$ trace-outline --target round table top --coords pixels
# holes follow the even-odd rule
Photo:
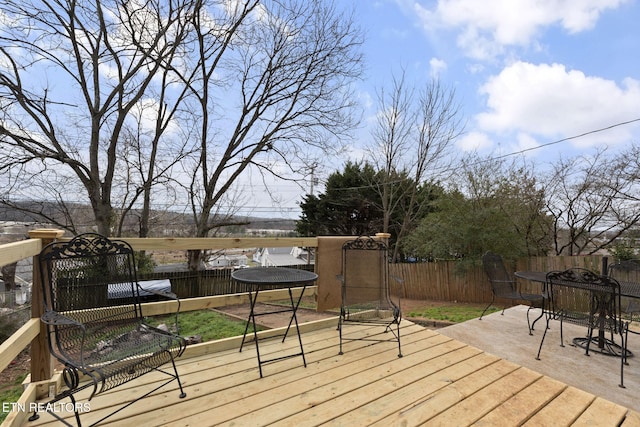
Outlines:
[[[538,282],[545,283],[546,281],[547,272],[537,271],[516,271],[514,274],[516,277],[527,280]]]
[[[299,269],[282,267],[250,267],[236,270],[232,272],[231,277],[241,283],[254,284],[304,284],[312,282],[318,278],[317,274],[309,271]]]

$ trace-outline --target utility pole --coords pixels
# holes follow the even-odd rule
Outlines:
[[[314,194],[314,185],[318,184],[318,180],[315,176],[315,171],[317,167],[317,163],[314,163],[309,167],[311,171],[310,176],[310,189],[309,194],[312,195]]]

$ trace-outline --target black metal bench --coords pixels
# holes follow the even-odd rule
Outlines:
[[[168,375],[170,379],[99,420],[94,425],[155,391],[174,380],[178,382],[181,398],[186,396],[179,378],[174,359],[183,353],[186,343],[183,338],[173,333],[148,325],[143,318],[140,297],[141,288],[137,282],[133,248],[123,240],[111,240],[95,233],[86,233],[78,236],[67,242],[54,242],[43,248],[39,256],[39,264],[43,287],[44,313],[41,320],[47,325],[49,346],[52,355],[64,365],[63,378],[66,386],[47,403],[54,403],[68,397],[77,409],[74,393],[92,387],[90,400],[96,395],[132,380],[150,371],[157,370]],[[172,371],[165,371],[159,368],[168,362],[172,363]],[[81,425],[79,412],[75,410],[76,424]],[[53,416],[70,425],[58,415],[51,411]],[[38,419],[37,411],[31,419]]]

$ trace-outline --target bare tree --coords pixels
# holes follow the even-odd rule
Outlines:
[[[177,55],[188,30],[187,23],[200,2],[188,0],[155,0],[140,2],[121,0],[96,0],[84,2],[57,0],[1,0],[0,5],[4,19],[0,35],[0,93],[2,101],[0,123],[0,170],[5,178],[4,189],[11,191],[12,198],[41,199],[44,193],[34,193],[30,182],[52,194],[64,212],[69,212],[69,201],[89,201],[98,232],[112,235],[115,216],[113,205],[113,188],[119,172],[128,168],[121,167],[122,133],[126,125],[133,120],[132,110],[145,100],[159,73]],[[139,185],[147,189],[157,175],[152,164]],[[70,214],[63,226],[75,230]],[[162,133],[166,128],[161,125],[154,131]],[[153,139],[160,141],[157,133]]]
[[[638,150],[636,146],[615,156],[608,156],[606,149],[600,149],[592,156],[583,156],[568,160],[560,159],[554,166],[553,172],[546,184],[548,197],[547,208],[554,221],[553,232],[555,253],[568,255],[591,254],[608,247],[614,240],[637,227],[640,221],[640,194],[638,186],[637,158]]]
[[[384,216],[383,231],[389,232],[391,219],[397,217],[399,222],[395,228],[398,234],[393,256],[397,258],[401,242],[424,215],[428,198],[421,194],[425,185],[442,177],[442,171],[448,170],[452,160],[449,155],[453,143],[461,134],[464,128],[460,108],[455,99],[455,90],[444,87],[438,80],[431,80],[419,91],[406,85],[404,74],[399,78],[393,77],[390,91],[380,90],[378,98],[378,116],[377,125],[373,133],[374,145],[370,151],[372,162],[380,168],[383,176],[379,188]],[[407,180],[402,177],[409,179],[412,185],[406,185]]]
[[[325,0],[247,0],[232,2],[220,0],[152,0],[148,1],[100,0],[79,3],[59,0],[0,1],[6,24],[0,31],[0,168],[6,205],[24,206],[21,200],[56,200],[56,209],[31,203],[33,214],[76,232],[74,208],[88,201],[94,217],[85,223],[95,224],[101,234],[121,233],[126,221],[121,215],[140,214],[139,235],[147,235],[153,190],[169,192],[182,186],[186,194],[173,193],[192,207],[196,236],[205,236],[220,226],[233,222],[233,212],[240,202],[238,179],[250,171],[260,178],[271,175],[288,180],[329,151],[340,148],[357,122],[350,84],[361,75],[361,35],[350,16]]]
[[[301,165],[311,164],[317,156],[337,149],[356,124],[353,115],[355,104],[349,85],[361,74],[360,33],[349,16],[338,12],[332,2],[316,0],[303,1],[299,0],[269,1],[247,0],[233,3],[233,8],[211,10],[200,9],[193,21],[195,36],[193,51],[198,53],[193,66],[195,77],[190,84],[193,93],[194,135],[200,145],[199,155],[191,167],[190,197],[197,237],[204,237],[230,217],[216,209],[235,186],[241,176],[251,170],[255,174],[270,174],[286,180],[287,172],[298,173]],[[200,253],[192,253],[189,261],[191,268],[198,268]]]

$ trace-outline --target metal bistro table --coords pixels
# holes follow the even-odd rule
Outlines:
[[[249,285],[250,311],[239,352],[243,349],[250,322],[252,323],[260,376],[263,378],[262,365],[268,363],[292,357],[302,356],[304,367],[306,363],[301,336],[296,315],[297,310],[307,285],[312,283],[319,277],[315,273],[299,269],[279,267],[255,267],[236,270],[230,275],[235,281]],[[265,360],[261,359],[259,348],[256,324],[256,317],[284,312],[292,312],[291,318],[282,340],[284,342],[293,323],[295,323],[301,352]],[[281,285],[287,288],[291,306],[272,311],[255,313],[255,305],[258,297],[259,291],[270,285]],[[298,299],[294,301],[291,288],[302,285],[302,291]]]
[[[600,331],[597,337],[593,337],[593,340],[597,342],[597,350],[602,354],[621,357],[622,351],[619,345],[604,337],[604,332]],[[626,297],[640,299],[640,283],[624,281],[618,281],[620,288],[620,297]],[[519,278],[536,282],[544,283],[546,288],[546,279],[547,273],[538,271],[518,271],[513,274]],[[574,338],[574,344],[583,348],[586,346],[588,338]],[[633,353],[627,349],[627,357],[632,357]]]

